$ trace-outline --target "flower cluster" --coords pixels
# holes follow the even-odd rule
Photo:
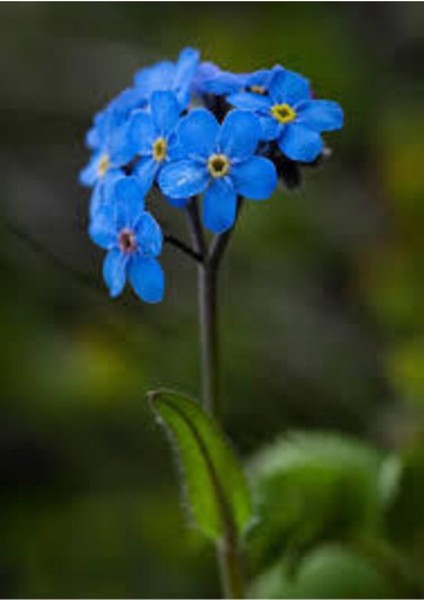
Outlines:
[[[337,102],[315,99],[307,78],[278,66],[248,74],[236,74],[224,71],[212,63],[200,61],[198,51],[188,48],[181,52],[176,62],[164,61],[136,73],[132,87],[126,89],[97,114],[85,140],[93,156],[80,175],[80,182],[92,189],[89,232],[93,241],[107,251],[103,269],[104,278],[112,297],[121,293],[127,278],[137,295],[146,302],[160,302],[164,292],[164,275],[157,258],[161,253],[163,238],[160,227],[146,207],[149,191],[158,187],[167,203],[182,209],[195,197],[200,199],[203,227],[216,234],[221,234],[234,226],[238,199],[265,200],[273,194],[279,178],[290,184],[290,172],[306,163],[315,163],[325,150],[321,133],[342,128],[344,114]]]

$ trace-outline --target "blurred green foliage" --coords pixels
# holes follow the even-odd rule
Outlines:
[[[250,70],[279,62],[310,77],[319,96],[337,99],[346,109],[346,128],[328,139],[334,155],[317,171],[308,170],[300,190],[280,192],[266,204],[246,206],[221,279],[225,427],[243,457],[249,460],[265,444],[291,429],[337,431],[327,449],[316,450],[322,464],[312,468],[299,458],[300,474],[287,464],[281,487],[290,508],[275,515],[281,535],[264,536],[251,555],[251,577],[286,568],[304,596],[321,571],[326,573],[322,595],[351,596],[372,589],[374,595],[396,594],[373,553],[419,576],[424,557],[423,466],[424,331],[423,306],[424,258],[421,102],[422,10],[421,3],[172,3],[121,3],[2,3],[0,10],[0,61],[4,81],[0,92],[1,246],[0,420],[1,526],[0,595],[11,597],[217,597],[218,591],[213,549],[187,528],[179,506],[176,480],[164,441],[145,406],[145,392],[163,386],[184,389],[196,397],[198,387],[195,270],[168,247],[164,257],[168,289],[165,303],[156,307],[140,306],[129,293],[117,302],[109,300],[100,279],[101,254],[88,241],[85,229],[88,194],[77,185],[77,173],[88,157],[82,140],[94,112],[129,83],[137,67],[174,55],[186,44],[200,47],[205,58],[233,70]],[[185,223],[178,210],[152,205],[164,226],[185,236]],[[349,547],[357,522],[373,549]],[[332,468],[333,446],[339,439],[344,449]],[[289,541],[291,548],[287,568],[283,559]],[[341,501],[334,501],[342,482]]]
[[[263,562],[283,553],[296,558],[316,542],[360,536],[363,531],[378,532],[381,500],[378,484],[380,457],[376,451],[354,440],[327,434],[320,434],[292,435],[288,440],[284,439],[264,450],[255,458],[252,470],[253,481],[256,485],[261,519],[253,536],[253,545]]]
[[[277,564],[259,577],[252,587],[250,597],[257,598],[379,598],[394,597],[393,590],[385,577],[371,564],[356,554],[343,547],[334,544],[321,546],[314,550],[304,558],[295,576],[290,574],[284,561]]]
[[[251,533],[250,543],[253,569],[258,573],[251,592],[252,597],[293,598],[350,598],[421,597],[423,580],[420,565],[413,559],[414,553],[422,554],[422,512],[419,508],[424,503],[424,487],[422,483],[415,488],[415,508],[402,506],[403,498],[411,499],[410,482],[412,465],[408,463],[408,458],[395,456],[384,457],[369,446],[352,439],[330,434],[293,434],[261,451],[251,466],[251,476],[257,499],[258,523]],[[407,517],[410,527],[401,526],[402,541],[392,535],[393,520],[399,523]],[[422,473],[424,462],[420,461],[418,471]],[[405,554],[405,545],[410,549]]]

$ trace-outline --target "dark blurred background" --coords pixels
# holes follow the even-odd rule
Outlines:
[[[264,443],[292,428],[344,431],[384,449],[424,448],[421,438],[424,390],[424,221],[421,81],[423,14],[421,3],[121,3],[2,3],[0,10],[0,149],[1,201],[0,454],[1,506],[0,596],[5,597],[215,597],[218,592],[212,549],[186,526],[167,443],[145,406],[146,391],[165,385],[197,394],[199,385],[196,309],[195,268],[173,248],[165,248],[163,260],[167,277],[166,301],[155,307],[140,304],[129,291],[115,302],[108,298],[100,274],[102,255],[86,235],[88,192],[78,185],[77,174],[89,157],[82,140],[94,113],[131,82],[135,70],[165,57],[173,59],[186,44],[200,48],[203,56],[229,70],[248,71],[280,63],[311,78],[317,95],[339,101],[346,111],[344,131],[326,136],[334,154],[320,169],[307,171],[300,189],[278,193],[268,203],[247,205],[230,248],[221,281],[223,365],[226,429],[246,459]],[[166,229],[186,234],[184,218],[176,209],[164,207],[160,215]]]

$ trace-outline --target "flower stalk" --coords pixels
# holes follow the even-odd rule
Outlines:
[[[229,230],[214,237],[209,247],[206,242],[199,215],[198,198],[193,198],[187,208],[188,222],[192,239],[193,251],[203,259],[198,262],[197,272],[198,292],[198,304],[201,362],[202,394],[202,403],[205,409],[219,422],[222,417],[222,411],[220,391],[218,304],[218,292],[219,270],[223,257],[235,225]],[[242,554],[236,530],[231,520],[226,518],[224,522],[225,534],[217,545],[217,559],[219,567],[223,593],[225,598],[245,598],[245,589]],[[238,197],[236,223],[242,204],[242,199]]]
[[[202,383],[202,399],[204,408],[218,421],[221,417],[221,408],[219,384],[219,355],[218,332],[218,315],[217,296],[218,270],[207,260],[198,266],[198,298],[201,359]]]
[[[220,261],[229,238],[215,247],[221,249],[219,256],[212,254],[203,263],[198,265],[198,290],[202,383],[202,399],[204,408],[218,421],[222,418],[222,410],[220,392],[219,348],[218,317],[218,280]],[[231,519],[224,519],[225,532],[223,538],[217,545],[217,558],[220,574],[222,590],[224,598],[245,598],[245,589],[242,560],[242,554],[237,533]]]
[[[218,564],[220,568],[221,582],[224,597],[230,599],[241,599],[245,598],[245,585],[243,569],[243,563],[241,549],[236,535],[227,536],[217,547]]]

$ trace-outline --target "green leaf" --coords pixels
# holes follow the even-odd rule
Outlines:
[[[399,481],[395,483],[395,493],[387,507],[386,514],[386,525],[388,534],[391,541],[396,544],[400,553],[407,559],[411,578],[415,581],[415,586],[419,586],[421,590],[417,597],[424,597],[424,513],[423,509],[424,503],[424,439],[422,431],[418,431],[412,439],[408,440],[408,445],[403,450],[399,457],[401,463],[399,473]]]
[[[252,532],[253,556],[256,562],[256,568],[263,568],[282,553],[289,553],[295,561],[314,544],[327,540],[341,540],[356,536],[363,532],[379,530],[382,513],[381,493],[378,482],[381,457],[380,453],[362,442],[344,436],[328,433],[290,433],[263,450],[252,461],[250,471],[259,514],[259,525]]]
[[[293,583],[291,574],[285,560],[283,559],[278,561],[257,576],[251,583],[248,590],[248,598],[256,599],[257,598],[264,598],[272,600],[291,598],[293,595],[292,591]]]
[[[305,557],[296,576],[295,587],[291,590],[293,598],[332,598],[336,599],[347,598],[391,598],[399,596],[397,591],[387,577],[370,562],[363,557],[339,545],[327,545],[316,549]]]
[[[283,559],[279,561],[258,576],[254,581],[249,591],[249,598],[318,598],[338,599],[347,598],[357,599],[364,598],[393,598],[399,596],[399,591],[392,581],[388,578],[386,571],[379,568],[367,558],[339,544],[328,544],[316,548],[305,556],[301,562],[297,571],[293,573],[287,560]]]
[[[218,426],[212,418],[202,410],[199,404],[188,398],[172,391],[160,390],[149,394],[151,406],[174,441],[181,461],[185,482],[186,495],[195,523],[207,536],[215,540],[221,538],[228,528],[239,535],[243,532],[251,517],[251,501],[248,486],[242,469]]]

